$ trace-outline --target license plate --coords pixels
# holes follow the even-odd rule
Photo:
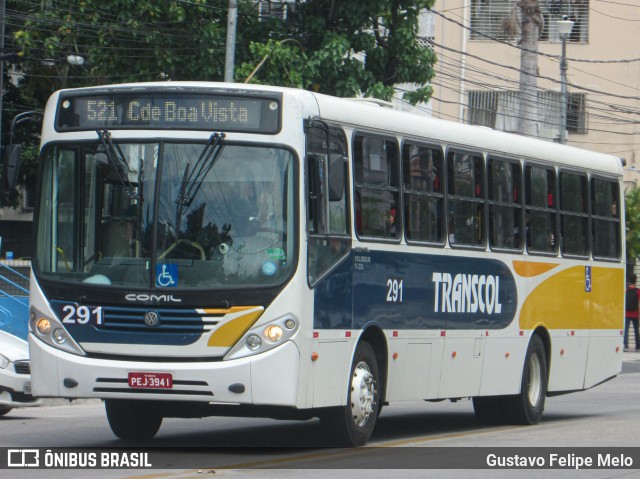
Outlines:
[[[173,386],[173,379],[171,373],[148,372],[128,372],[128,381],[129,387],[133,388],[156,389],[171,389]]]
[[[24,387],[24,393],[27,394],[31,395],[32,391],[31,382],[25,382]]]

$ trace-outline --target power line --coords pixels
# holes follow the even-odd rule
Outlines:
[[[433,44],[439,48],[461,54],[471,58],[473,58],[489,64],[514,71],[521,72],[519,68],[508,65],[498,63],[480,56],[465,52],[434,42]],[[567,84],[575,89],[594,93],[598,95],[605,95],[609,97],[613,97],[631,100],[640,100],[640,96],[619,95],[611,92],[606,93],[590,88],[577,85],[572,83]],[[554,78],[542,75],[538,75],[537,78],[544,79],[554,83],[560,83],[560,81]]]
[[[526,49],[520,46],[485,33],[468,26],[461,22],[450,18],[443,14],[434,10],[428,10],[431,12],[450,22],[455,24],[473,33],[499,43],[509,46],[518,50],[557,60],[559,60],[561,56],[544,53],[537,50],[532,50]],[[572,58],[567,58],[567,61],[587,63],[631,63],[640,61],[640,58],[613,60],[599,60]]]
[[[599,14],[609,18],[614,18],[612,19],[627,21],[632,22],[636,22],[640,21],[640,20],[636,19],[630,19],[622,17],[619,17],[603,13],[593,8],[591,8],[592,11]]]

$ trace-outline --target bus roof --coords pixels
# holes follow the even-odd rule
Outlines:
[[[588,169],[621,176],[623,164],[620,158],[610,155],[591,151],[552,142],[494,130],[488,127],[464,124],[393,109],[382,105],[374,100],[340,98],[299,89],[264,85],[214,82],[177,82],[157,82],[131,83],[80,88],[73,91],[93,91],[121,89],[164,88],[174,89],[209,88],[223,89],[231,92],[254,91],[266,91],[279,92],[303,105],[313,104],[314,108],[304,107],[310,110],[303,113],[304,117],[314,116],[317,111],[322,119],[341,123],[356,129],[374,130],[381,134],[400,135],[429,143],[433,143],[460,149],[485,152],[516,158],[527,158],[561,165],[575,169]]]

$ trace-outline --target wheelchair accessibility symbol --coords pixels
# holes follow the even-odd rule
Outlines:
[[[178,266],[175,264],[160,264],[156,266],[156,287],[176,287],[178,280]]]
[[[590,293],[592,290],[592,275],[591,266],[585,266],[585,292]]]

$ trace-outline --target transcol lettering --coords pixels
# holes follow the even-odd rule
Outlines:
[[[499,300],[500,276],[469,274],[457,274],[452,278],[450,273],[433,272],[432,279],[435,286],[434,301],[434,312],[441,313],[473,313],[500,314],[502,310],[502,305]]]

